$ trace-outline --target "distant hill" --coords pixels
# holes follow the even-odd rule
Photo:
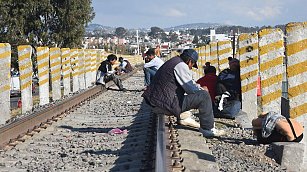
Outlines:
[[[105,26],[98,24],[90,24],[86,27],[86,31],[89,32],[91,32],[95,30],[102,30],[100,29],[104,30],[108,30],[107,31],[111,30],[115,30],[115,28],[109,26]]]
[[[193,23],[189,24],[186,24],[172,27],[166,28],[164,28],[165,31],[176,30],[180,30],[195,29],[202,29],[213,28],[217,28],[222,26],[226,26],[226,25],[215,23]]]

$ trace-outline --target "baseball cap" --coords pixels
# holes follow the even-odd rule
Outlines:
[[[229,58],[229,64],[231,64],[235,63],[239,64],[240,61],[239,60],[235,58],[231,58],[230,60]]]
[[[193,49],[185,49],[182,54],[182,55],[190,57],[190,59],[192,59],[195,63],[193,66],[193,67],[198,69],[197,63],[198,59],[198,57],[199,57],[197,52]]]

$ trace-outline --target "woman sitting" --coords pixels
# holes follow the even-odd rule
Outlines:
[[[254,132],[257,137],[257,141],[262,144],[265,144],[275,142],[299,142],[301,141],[303,137],[304,127],[299,123],[293,119],[287,118],[277,113],[273,112],[268,112],[270,113],[265,113],[252,120],[252,124],[254,131]]]

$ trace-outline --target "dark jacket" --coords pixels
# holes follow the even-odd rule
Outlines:
[[[233,71],[229,69],[224,69],[218,76],[218,83],[219,83],[223,84],[226,88],[226,89],[230,94],[237,95],[241,95],[241,84],[240,75],[240,71]]]
[[[98,69],[99,70],[103,73],[103,75],[107,73],[108,71],[112,71],[112,67],[111,63],[107,60],[106,60],[102,62],[101,63]]]
[[[179,116],[182,111],[182,104],[185,92],[183,88],[180,86],[175,77],[174,71],[174,67],[181,62],[183,62],[181,58],[179,57],[174,57],[163,64],[156,73],[153,79],[153,81],[148,88],[142,95],[146,101],[147,102],[152,106],[161,108],[166,110],[172,113],[177,116]]]
[[[133,68],[131,64],[128,60],[124,60],[127,64],[124,70],[125,70],[126,73],[130,72],[134,69]]]

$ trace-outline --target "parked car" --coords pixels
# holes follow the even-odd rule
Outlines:
[[[21,93],[20,88],[20,83],[19,74],[17,73],[12,73],[11,76],[10,89],[10,93],[11,97],[18,96],[20,96]]]

